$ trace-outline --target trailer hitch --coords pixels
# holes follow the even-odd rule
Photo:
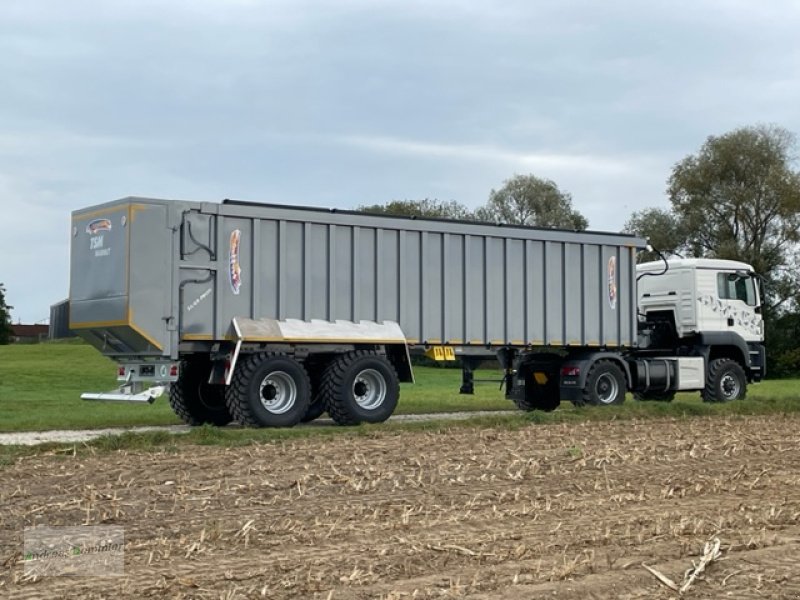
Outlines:
[[[155,399],[163,395],[167,386],[161,385],[143,389],[143,386],[137,386],[135,383],[122,386],[116,390],[104,393],[85,393],[81,395],[82,400],[101,401],[138,402],[153,403]]]

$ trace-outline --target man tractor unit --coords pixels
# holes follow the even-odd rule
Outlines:
[[[248,426],[289,427],[327,412],[339,425],[384,421],[395,411],[401,382],[414,381],[410,354],[424,352],[438,360],[461,360],[463,393],[473,392],[473,372],[485,359],[499,359],[507,396],[522,410],[553,410],[565,399],[577,405],[621,404],[629,391],[639,400],[671,400],[677,391],[699,391],[706,402],[721,402],[744,397],[748,383],[761,380],[765,373],[762,314],[756,275],[746,263],[706,259],[659,261],[636,265],[637,253],[647,247],[644,239],[624,234],[559,230],[474,222],[399,217],[344,211],[230,201],[207,203],[141,198],[127,198],[73,212],[71,233],[70,328],[118,364],[119,390],[82,395],[87,399],[149,402],[167,390],[172,408],[185,423],[224,425],[234,420]]]

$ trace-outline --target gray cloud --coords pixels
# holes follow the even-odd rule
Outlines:
[[[67,295],[69,211],[131,194],[215,201],[224,197],[342,207],[406,198],[435,197],[477,207],[512,174],[530,172],[556,180],[597,229],[617,230],[634,209],[665,204],[664,188],[671,166],[710,135],[751,123],[774,122],[800,132],[797,113],[800,7],[792,2],[701,1],[657,2],[478,2],[405,0],[281,1],[233,0],[7,1],[0,6],[0,192],[0,280],[6,284],[15,316],[31,322],[46,317],[49,304]]]

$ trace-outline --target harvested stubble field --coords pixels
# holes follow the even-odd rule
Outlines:
[[[452,427],[435,431],[378,432],[364,437],[346,435],[289,440],[231,448],[188,446],[151,452],[82,450],[76,454],[22,456],[0,471],[0,561],[6,566],[0,580],[0,597],[161,598],[442,598],[678,598],[641,565],[646,563],[679,584],[710,538],[719,537],[722,553],[683,596],[693,598],[798,598],[800,587],[800,416],[677,419],[526,426],[518,429]],[[115,524],[125,527],[125,577],[99,579],[46,577],[33,582],[22,575],[22,528],[35,525]]]

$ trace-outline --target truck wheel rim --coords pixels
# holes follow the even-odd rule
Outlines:
[[[726,374],[722,377],[721,384],[721,390],[724,396],[728,399],[737,398],[740,392],[740,385],[736,377],[731,374]]]
[[[297,386],[294,380],[288,373],[281,371],[276,371],[268,374],[261,382],[259,392],[262,406],[268,411],[274,414],[283,414],[290,410],[295,404],[297,397]]]
[[[598,379],[595,386],[595,391],[600,402],[604,404],[610,404],[615,400],[619,393],[619,385],[615,377],[614,377],[609,374],[602,374]]]
[[[366,410],[371,410],[376,408],[383,404],[387,391],[387,386],[384,377],[377,371],[373,369],[365,369],[357,374],[354,380],[352,388],[354,398],[358,406]]]

